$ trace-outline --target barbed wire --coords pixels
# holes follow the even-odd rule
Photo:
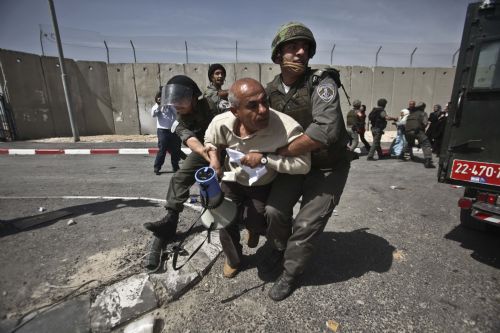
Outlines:
[[[223,37],[205,36],[136,36],[132,37],[118,36],[106,36],[96,32],[63,27],[61,31],[61,39],[64,47],[66,56],[78,60],[90,60],[105,61],[109,63],[134,62],[183,63],[242,62],[267,63],[271,62],[270,57],[271,48],[266,45],[266,41],[253,39],[235,40]],[[329,41],[323,39],[317,41],[318,45],[315,57],[310,62],[315,64],[403,67],[451,67],[455,65],[459,46],[459,42],[425,42],[415,43],[392,41],[383,42],[346,40]],[[40,42],[43,55],[57,55],[55,37],[50,25],[40,25]]]

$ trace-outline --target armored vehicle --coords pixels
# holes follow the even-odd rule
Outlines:
[[[500,4],[493,1],[469,4],[465,22],[456,72],[439,162],[438,181],[465,187],[464,194],[458,203],[461,210],[460,219],[463,226],[484,230],[487,224],[492,224],[500,227],[500,65]]]

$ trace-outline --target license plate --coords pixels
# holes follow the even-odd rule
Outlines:
[[[450,177],[451,179],[482,184],[493,185],[500,186],[500,164],[461,160],[454,160],[452,166]]]

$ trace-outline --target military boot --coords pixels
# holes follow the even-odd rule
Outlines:
[[[156,237],[162,238],[168,241],[175,238],[176,232],[179,216],[179,212],[167,208],[167,213],[165,217],[158,221],[154,222],[149,222],[142,224],[146,229],[154,233]]]
[[[436,168],[431,158],[426,158],[424,162],[424,167],[427,168]]]
[[[272,300],[276,301],[280,301],[286,298],[295,290],[297,282],[295,277],[294,277],[284,272],[273,285],[269,291],[268,295]]]

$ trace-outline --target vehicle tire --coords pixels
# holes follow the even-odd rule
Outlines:
[[[472,210],[470,209],[461,209],[460,214],[460,220],[461,226],[466,228],[469,229],[481,231],[485,231],[487,227],[486,223],[478,221],[471,216]]]

